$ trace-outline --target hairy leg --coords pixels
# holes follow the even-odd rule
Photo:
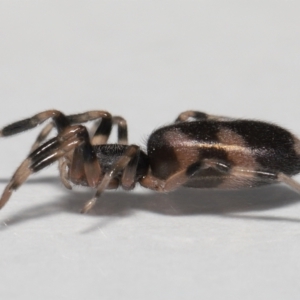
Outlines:
[[[0,209],[4,206],[9,199],[13,191],[15,190],[23,184],[31,174],[39,171],[68,154],[69,152],[73,150],[77,147],[84,144],[89,143],[89,137],[86,128],[80,125],[71,126],[62,131],[57,137],[51,139],[31,153],[21,164],[17,169],[5,189],[0,200]],[[91,167],[90,165],[95,161],[86,159],[85,164],[87,169]]]

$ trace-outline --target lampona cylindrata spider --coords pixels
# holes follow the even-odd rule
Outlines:
[[[52,119],[41,132],[33,145],[29,155],[21,164],[6,187],[0,200],[0,209],[4,206],[12,194],[32,174],[58,160],[61,179],[66,188],[71,189],[71,184],[88,186],[97,189],[94,197],[88,201],[82,209],[83,214],[90,210],[105,189],[114,189],[121,185],[126,190],[133,189],[137,182],[146,188],[161,192],[168,192],[180,186],[199,188],[236,188],[251,187],[278,182],[283,182],[300,192],[300,184],[290,177],[300,172],[300,140],[288,131],[276,125],[260,121],[236,119],[211,115],[195,111],[187,111],[180,114],[173,124],[156,129],[149,137],[146,152],[136,145],[127,145],[127,123],[122,117],[114,116],[105,111],[93,111],[67,116],[56,110],[49,110],[37,114],[30,118],[19,121],[5,127],[0,132],[0,136],[5,137],[31,129],[47,120]],[[118,142],[114,144],[107,143],[113,124],[118,127]],[[93,134],[81,123],[96,120]],[[54,127],[58,131],[57,136],[46,141],[47,136]]]

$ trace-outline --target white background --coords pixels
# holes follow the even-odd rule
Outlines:
[[[277,123],[300,135],[299,121],[300,107],[300,36],[299,1],[43,1],[2,1],[0,7],[0,119],[2,126],[50,108],[58,109],[68,114],[94,109],[107,110],[116,115],[121,115],[128,120],[130,142],[143,145],[153,129],[173,121],[181,111],[193,109],[215,114],[236,117],[261,119]],[[55,165],[33,176],[15,193],[0,215],[0,299],[257,299],[299,299],[300,287],[300,195],[281,185],[241,191],[205,191],[190,189],[181,189],[168,195],[153,193],[140,188],[132,192],[112,191],[105,193],[96,208],[86,216],[79,213],[80,208],[93,193],[91,189],[75,188],[70,192],[59,182],[57,166]],[[1,141],[0,174],[0,188],[4,188],[13,172],[27,154],[39,128]]]

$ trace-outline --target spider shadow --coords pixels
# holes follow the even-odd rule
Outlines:
[[[108,191],[99,199],[97,205],[86,216],[95,217],[108,217],[112,221],[113,217],[128,216],[136,211],[146,211],[158,214],[173,216],[200,215],[213,215],[230,218],[237,218],[270,221],[300,222],[300,218],[288,218],[271,216],[243,215],[243,212],[251,212],[263,211],[287,206],[300,201],[300,195],[282,184],[276,184],[252,189],[234,190],[210,190],[186,188],[181,188],[173,192],[167,194],[151,192],[140,193],[142,192]],[[35,219],[63,212],[78,214],[86,201],[93,195],[93,191],[89,189],[80,190],[70,192],[66,190],[65,194],[55,201],[28,208],[20,211],[7,218],[6,224],[13,225]],[[27,180],[26,184],[51,184],[60,185],[60,181],[55,177],[46,177]],[[8,228],[4,225],[1,229]],[[1,178],[0,183],[5,182]]]

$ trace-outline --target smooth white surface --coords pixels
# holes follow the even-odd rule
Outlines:
[[[189,109],[199,110],[214,114],[262,119],[275,122],[290,129],[299,136],[300,28],[298,1],[261,1],[257,2],[197,1],[148,1],[0,1],[0,75],[1,127],[49,108],[55,108],[67,113],[75,113],[93,109],[104,109],[128,119],[130,142],[144,145],[147,137],[154,128],[173,121],[180,112]],[[202,191],[190,189],[181,189],[168,195],[152,193],[140,188],[132,192],[111,191],[104,194],[101,202],[89,215],[80,215],[78,211],[93,192],[87,189],[76,188],[71,192],[63,188],[58,178],[57,166],[53,166],[34,176],[14,194],[0,215],[0,295],[1,299],[254,299],[299,299],[300,249],[300,196],[282,185],[242,191]],[[26,155],[39,129],[1,140],[0,175],[0,189],[4,188],[14,170]]]

